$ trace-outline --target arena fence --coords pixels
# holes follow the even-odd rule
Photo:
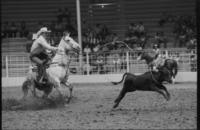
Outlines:
[[[137,61],[138,51],[128,51],[122,50],[120,51],[105,52],[93,53],[84,53],[82,57],[82,65],[80,65],[79,61],[79,57],[77,56],[72,57],[71,63],[70,66],[70,72],[74,75],[85,75],[106,74],[120,74],[125,72],[138,73],[142,73],[146,71],[147,71],[147,66],[145,62],[145,61]],[[2,57],[2,77],[24,77],[26,76],[28,71],[31,64],[31,63],[29,59],[29,54],[25,53],[26,54],[18,54],[20,53],[12,55],[10,54],[3,54]],[[162,50],[161,52],[162,56],[166,56],[169,58],[176,59],[178,62],[178,71],[181,72],[196,72],[197,70],[197,58],[196,60],[197,55],[196,50],[190,51],[182,49],[172,49],[168,50]],[[145,50],[150,52],[152,50]]]

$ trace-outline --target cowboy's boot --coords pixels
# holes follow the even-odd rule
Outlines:
[[[36,66],[38,67],[37,78],[36,77],[37,82],[40,82],[41,76],[42,78],[42,73],[41,66]]]

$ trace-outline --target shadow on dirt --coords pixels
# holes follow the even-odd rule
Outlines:
[[[35,98],[37,97],[28,97],[25,99],[18,100],[13,98],[6,99],[2,99],[2,110],[6,111],[19,110],[37,110],[48,109],[64,107],[65,104],[67,104],[66,99],[66,98],[59,96],[54,97],[56,96],[44,99],[39,97]]]

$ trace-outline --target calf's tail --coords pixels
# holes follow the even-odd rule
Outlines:
[[[114,85],[116,85],[121,83],[121,81],[122,83],[125,77],[128,73],[124,73],[122,80],[118,82],[110,82]]]

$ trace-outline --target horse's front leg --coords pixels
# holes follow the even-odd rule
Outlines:
[[[36,93],[36,90],[35,85],[36,85],[32,80],[29,85],[29,87],[32,93],[33,97],[37,97],[36,98],[38,97]]]
[[[54,77],[54,82],[55,80],[54,84],[55,88],[59,94],[59,96],[63,97],[62,96],[62,94],[60,90],[59,89],[61,88],[61,84],[59,79]]]
[[[68,82],[63,83],[63,85],[67,87],[68,87],[70,92],[67,103],[69,103],[73,95],[72,92],[73,94],[73,85]]]

